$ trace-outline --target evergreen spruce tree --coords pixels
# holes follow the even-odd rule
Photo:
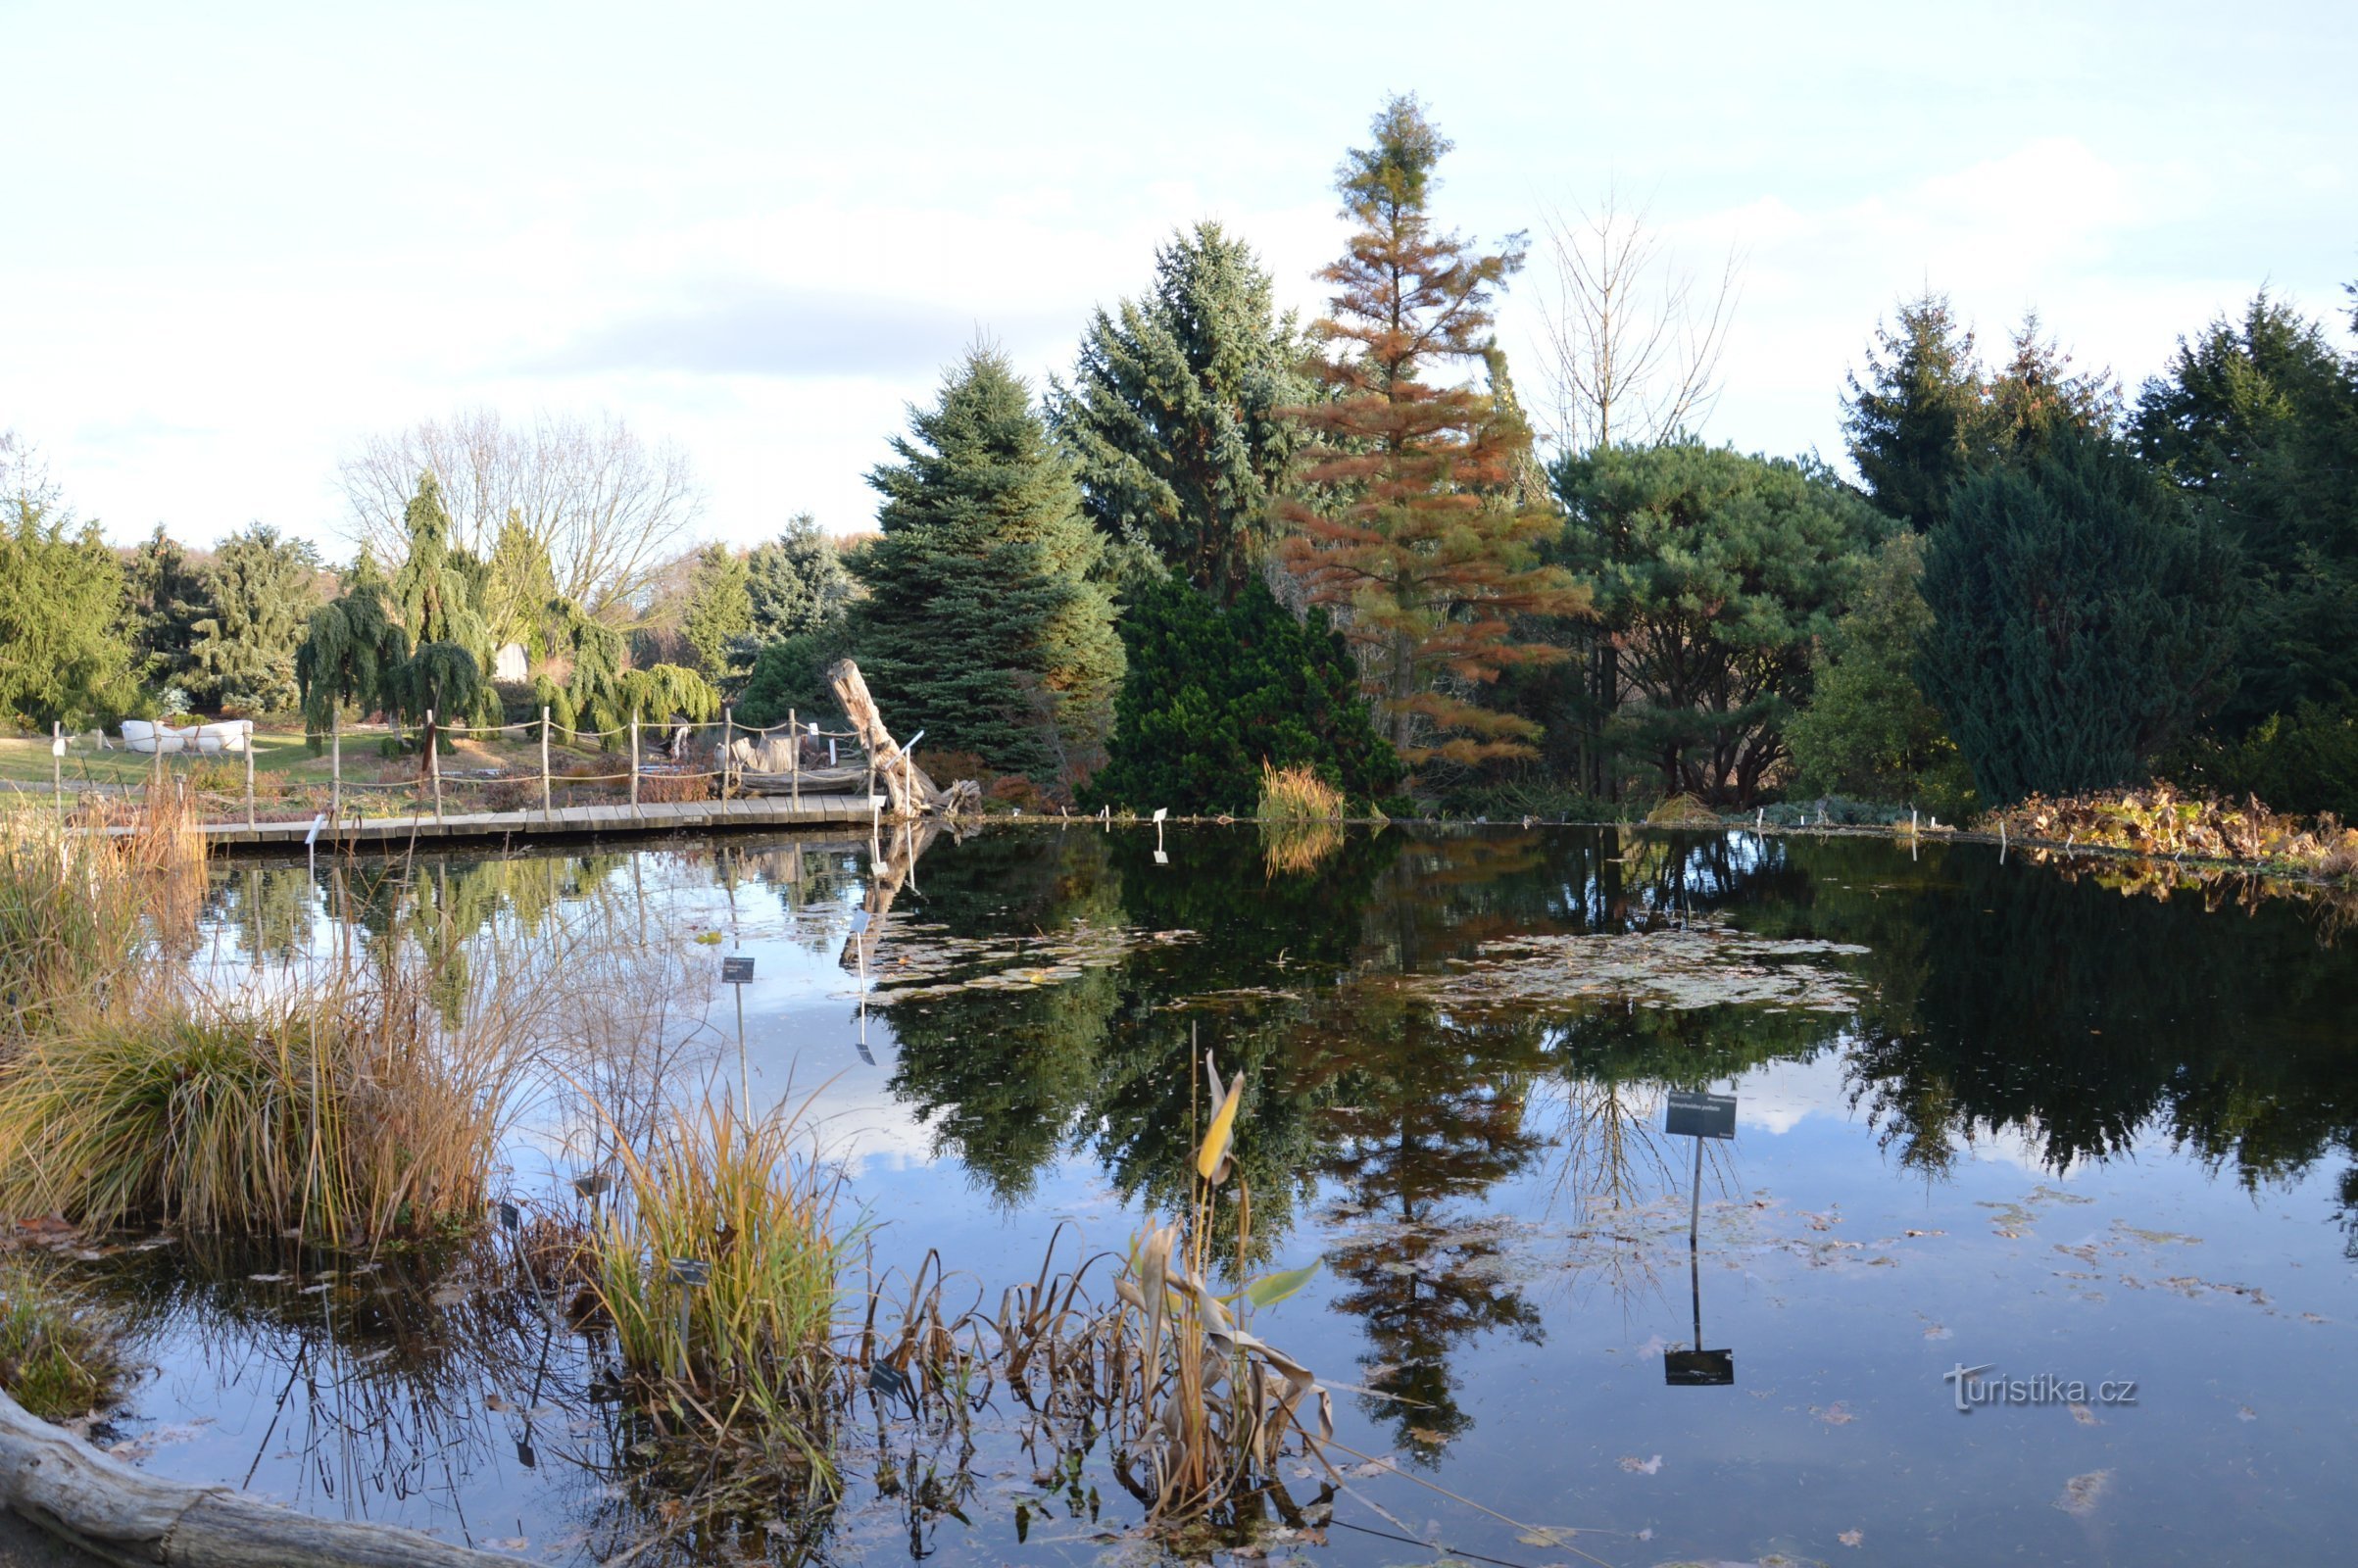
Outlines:
[[[1538,724],[1469,700],[1507,668],[1561,661],[1562,646],[1513,637],[1518,618],[1585,613],[1588,596],[1564,571],[1538,559],[1562,522],[1543,499],[1517,495],[1527,471],[1532,433],[1511,403],[1453,379],[1491,368],[1493,294],[1523,263],[1519,247],[1480,256],[1461,237],[1436,229],[1428,207],[1434,168],[1450,147],[1413,98],[1396,98],[1374,120],[1375,146],[1351,152],[1337,178],[1345,218],[1355,225],[1348,254],[1319,274],[1338,290],[1311,335],[1330,350],[1311,367],[1330,398],[1294,412],[1308,441],[1301,489],[1280,512],[1297,532],[1285,542],[1286,562],[1317,602],[1343,611],[1346,634],[1361,646],[1381,722],[1396,751],[1413,767],[1435,759],[1462,766],[1532,755]]]
[[[754,625],[748,562],[725,544],[715,542],[699,551],[682,614],[681,633],[696,657],[698,671],[712,682],[725,682],[740,676],[746,667],[737,657],[740,644]]]
[[[1105,546],[1080,514],[1078,492],[1068,461],[1053,443],[1022,383],[997,349],[979,346],[948,373],[936,406],[910,410],[910,434],[893,441],[900,462],[875,468],[868,480],[883,496],[880,539],[863,554],[860,568],[869,594],[855,610],[855,641],[868,680],[900,733],[926,732],[928,747],[974,752],[999,770],[1068,782],[1085,776],[1098,762],[1124,663],[1108,596],[1093,578]]]
[[[1958,487],[1946,525],[1932,535],[1921,585],[1934,619],[1914,667],[1925,696],[1944,716],[1985,802],[2005,805],[2032,793],[2066,794],[2135,782],[2222,697],[2233,681],[2233,559],[2184,515],[2182,505],[2123,446],[2099,435],[2069,428],[2024,462],[1988,470]]]
[[[531,660],[545,660],[552,651],[551,602],[559,597],[553,564],[547,544],[524,523],[520,514],[513,509],[498,532],[488,566],[482,613],[494,648],[513,642],[522,647]]]
[[[748,636],[758,648],[791,637],[818,632],[840,625],[853,594],[853,583],[832,541],[809,512],[796,514],[778,537],[754,548],[747,561],[752,624]]]
[[[252,711],[281,711],[295,707],[300,697],[294,655],[307,634],[310,615],[320,605],[318,553],[305,541],[285,537],[266,524],[225,538],[204,573],[212,613],[193,622],[191,652],[196,676],[218,704]]]
[[[477,562],[450,546],[451,522],[432,472],[422,473],[405,514],[409,545],[407,557],[389,584],[390,597],[404,626],[418,644],[443,643],[466,649],[485,671],[491,666],[492,644],[478,599],[488,576]]]
[[[1107,764],[1092,781],[1083,803],[1145,809],[1163,806],[1184,813],[1251,813],[1256,806],[1262,766],[1308,766],[1361,808],[1394,793],[1401,767],[1392,748],[1377,735],[1357,692],[1358,672],[1346,644],[1317,608],[1300,622],[1255,579],[1226,608],[1182,581],[1168,577],[1136,579],[1126,590],[1120,628],[1129,669],[1119,694]]]
[[[2131,429],[2134,444],[2189,501],[2197,514],[2235,540],[2246,562],[2249,591],[2240,631],[2241,675],[2235,695],[2216,718],[2226,736],[2240,736],[2276,714],[2291,715],[2304,702],[2327,711],[2358,714],[2358,358],[2337,353],[2319,325],[2262,292],[2237,319],[2218,318],[2191,341],[2182,340],[2164,374],[2144,383]]]
[[[1947,297],[1928,292],[1899,306],[1895,327],[1877,327],[1878,347],[1868,350],[1864,379],[1855,371],[1848,376],[1843,420],[1849,451],[1871,499],[1882,512],[1920,530],[1934,530],[1946,518],[1951,489],[1974,470],[1981,435],[1984,371],[1976,355],[1974,334],[1955,319]]]
[[[1292,315],[1275,312],[1269,277],[1248,245],[1208,220],[1175,236],[1156,252],[1154,284],[1145,297],[1094,315],[1084,334],[1073,384],[1052,383],[1050,406],[1053,426],[1077,457],[1085,512],[1108,541],[1147,553],[1224,604],[1236,601],[1271,538],[1273,498],[1299,438],[1281,411],[1309,401],[1314,392],[1298,368],[1304,351]]]
[[[310,615],[305,639],[295,652],[294,667],[308,738],[315,753],[320,750],[338,706],[354,703],[364,713],[375,710],[398,710],[397,671],[411,654],[413,640],[401,622],[386,581],[365,551],[346,577],[341,595]]]
[[[150,538],[128,552],[123,559],[124,596],[120,629],[132,650],[132,675],[143,685],[155,691],[186,680],[193,666],[194,624],[212,612],[201,569],[189,562],[186,550],[158,524]]]

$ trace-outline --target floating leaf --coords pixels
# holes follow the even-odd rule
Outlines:
[[[1642,1460],[1633,1455],[1620,1456],[1619,1462],[1620,1468],[1626,1472],[1650,1476],[1657,1474],[1663,1465],[1663,1456],[1657,1453],[1648,1458]]]
[[[2090,1514],[2109,1486],[2113,1472],[2108,1468],[2073,1477],[2065,1485],[2064,1491],[2053,1505],[2061,1510],[2082,1518]]]

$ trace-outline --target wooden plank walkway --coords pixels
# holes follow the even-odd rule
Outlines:
[[[319,828],[320,846],[392,845],[427,841],[556,838],[870,824],[876,809],[863,795],[806,796],[799,805],[786,798],[761,797],[724,801],[577,807],[499,812],[463,812],[366,818],[350,816]],[[301,847],[313,829],[312,819],[290,821],[214,822],[201,826],[209,847]]]

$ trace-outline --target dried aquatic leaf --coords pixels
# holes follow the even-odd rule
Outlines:
[[[2076,1476],[2067,1481],[2062,1494],[2052,1505],[2072,1515],[2084,1517],[2091,1513],[2109,1486],[2113,1472],[2108,1468]]]
[[[1844,1401],[1837,1401],[1823,1408],[1812,1406],[1811,1413],[1825,1423],[1838,1426],[1847,1424],[1857,1418],[1847,1410]]]
[[[1848,1547],[1859,1547],[1863,1542],[1863,1532],[1854,1529],[1842,1532],[1838,1535],[1839,1544]]]
[[[1449,973],[1407,977],[1402,987],[1460,1011],[1486,1011],[1592,998],[1674,1009],[1745,1004],[1841,1014],[1858,1004],[1860,981],[1825,960],[1867,954],[1863,947],[1805,939],[1779,939],[1745,935],[1712,919],[1675,928],[1646,932],[1520,937],[1482,944],[1474,959],[1460,961]]]
[[[2069,1403],[2068,1408],[2075,1421],[2083,1426],[2094,1426],[2100,1424],[2090,1407],[2085,1403],[2076,1401]]]
[[[1657,1453],[1648,1458],[1642,1460],[1633,1455],[1622,1455],[1618,1462],[1621,1469],[1626,1472],[1650,1476],[1657,1474],[1663,1465],[1663,1456]]]

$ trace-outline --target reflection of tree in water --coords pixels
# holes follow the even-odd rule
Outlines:
[[[1018,1203],[1031,1194],[1043,1166],[1065,1151],[1098,1088],[1098,1061],[1119,992],[1112,969],[1090,969],[1078,979],[1036,987],[967,991],[895,1001],[882,1007],[900,1047],[890,1089],[932,1122],[938,1149],[960,1159],[977,1181],[1003,1202]],[[985,837],[925,860],[921,904],[896,908],[956,933],[1056,932],[1079,920],[1106,928],[1121,922],[1119,889],[1096,836],[1075,832],[1046,844],[1029,835]]]
[[[1402,1447],[1428,1457],[1472,1424],[1457,1400],[1448,1359],[1454,1346],[1498,1328],[1536,1345],[1544,1336],[1538,1310],[1512,1287],[1498,1235],[1480,1225],[1480,1210],[1460,1205],[1528,1167],[1542,1144],[1523,1128],[1526,1093],[1545,1064],[1538,1029],[1527,1023],[1456,1024],[1375,976],[1339,992],[1309,1046],[1304,1077],[1332,1081],[1342,1099],[1324,1111],[1319,1173],[1349,1194],[1335,1214],[1350,1225],[1326,1254],[1333,1272],[1347,1284],[1333,1307],[1362,1319],[1370,1345],[1361,1381],[1379,1396],[1363,1399],[1372,1418],[1393,1423]]]
[[[234,932],[238,952],[251,962],[288,962],[307,956],[312,948],[316,889],[307,867],[231,864],[213,885],[206,901],[205,918]]]
[[[2331,1147],[2358,1150],[2358,1069],[2341,1021],[2358,1014],[2358,966],[2321,953],[2291,906],[2268,906],[2247,916],[2207,912],[2196,899],[2131,900],[2026,865],[2000,866],[1988,851],[1959,847],[1929,850],[1917,867],[1899,861],[1900,886],[1831,888],[1822,877],[1818,920],[1827,935],[1868,941],[1875,991],[1848,1064],[1852,1085],[1919,1164],[1935,1168],[1956,1143],[1999,1133],[2022,1137],[2055,1170],[2123,1154],[2140,1135],[2158,1131],[2248,1184],[2295,1179]]]

